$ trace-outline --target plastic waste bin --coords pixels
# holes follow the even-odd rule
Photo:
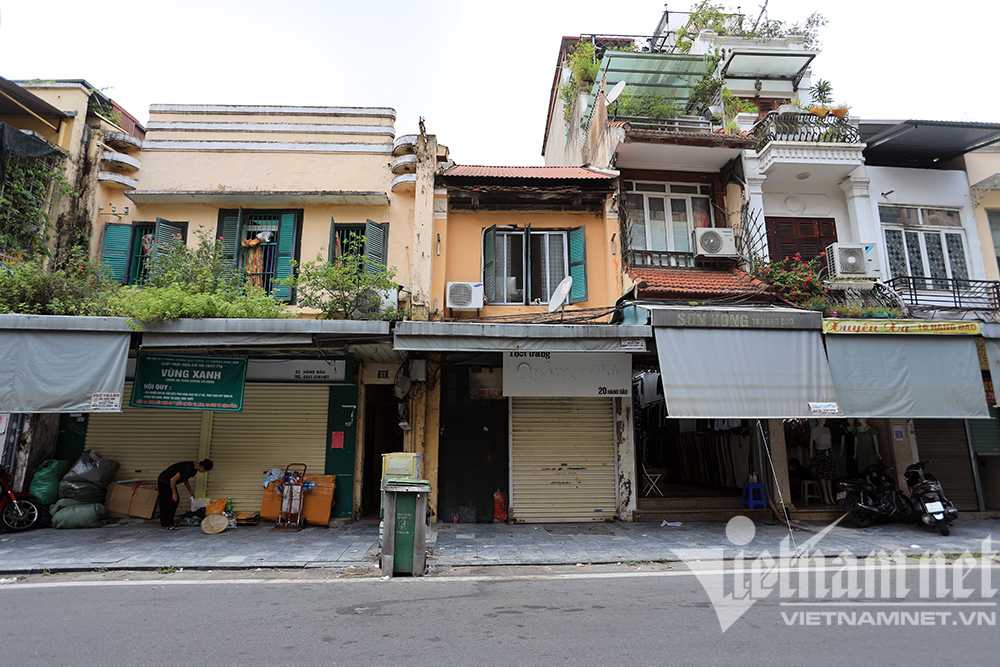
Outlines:
[[[392,576],[399,574],[407,574],[413,576],[422,576],[425,572],[425,558],[427,519],[427,500],[431,485],[426,480],[406,479],[394,479],[381,486],[385,496],[385,511],[382,535],[381,566],[383,575]]]

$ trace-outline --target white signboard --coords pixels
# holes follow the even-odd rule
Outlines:
[[[503,396],[598,397],[631,396],[631,355],[627,353],[508,352],[504,354],[503,367]]]
[[[95,392],[91,394],[90,412],[121,412],[122,392]]]
[[[246,382],[268,382],[319,383],[344,382],[346,378],[346,363],[343,359],[325,360],[305,360],[301,359],[279,360],[251,359],[247,365]]]

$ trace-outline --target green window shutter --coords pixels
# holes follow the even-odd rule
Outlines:
[[[524,275],[523,280],[524,286],[522,303],[527,304],[531,302],[532,288],[532,270],[531,235],[531,223],[526,223],[525,227],[523,245],[523,259]]]
[[[968,421],[974,447],[977,454],[982,455],[995,455],[1000,454],[1000,422],[997,408],[989,407],[990,419],[972,419]]]
[[[130,244],[132,228],[130,224],[120,223],[106,223],[104,229],[104,235],[101,252],[101,261],[111,269],[111,279],[117,283],[125,283],[128,267]]]
[[[275,279],[282,279],[291,277],[291,262],[294,258],[295,242],[295,229],[296,215],[292,213],[283,213],[280,218],[277,239],[277,253],[275,275]],[[291,297],[291,288],[286,285],[276,285],[273,290],[273,295],[277,300],[289,301]]]
[[[169,242],[171,237],[176,234],[179,234],[182,240],[186,242],[187,230],[187,223],[176,223],[157,217],[154,235],[154,249],[157,250],[164,248]]]
[[[379,224],[366,219],[365,234],[365,272],[374,275],[385,269],[387,264],[388,223]]]
[[[237,252],[239,245],[239,241],[242,212],[242,208],[235,214],[230,214],[222,216],[219,223],[217,238],[222,238],[222,252],[226,262],[233,271],[237,268]]]
[[[572,303],[582,302],[588,300],[586,257],[586,230],[583,226],[569,229],[569,273],[572,277],[573,281],[568,301]]]
[[[492,303],[496,297],[495,272],[496,238],[496,226],[494,225],[485,229],[483,233],[483,270],[482,279],[484,291],[484,303]]]

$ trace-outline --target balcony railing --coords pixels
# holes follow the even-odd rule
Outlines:
[[[658,251],[642,250],[628,250],[627,261],[632,268],[695,268],[694,254],[689,252]]]
[[[846,143],[860,143],[861,139],[859,130],[846,121],[831,115],[820,117],[810,113],[780,113],[772,111],[754,125],[751,132],[757,139],[757,151],[759,152],[769,143],[773,141]]]
[[[609,120],[628,122],[632,129],[671,132],[702,133],[711,133],[713,129],[711,121],[693,116],[686,116],[670,118],[657,118],[617,115],[614,113],[616,105],[612,104],[609,110]]]
[[[936,278],[913,276],[900,276],[887,281],[886,284],[898,293],[905,303],[911,306],[930,308],[949,308],[973,310],[994,310],[1000,308],[1000,281]]]

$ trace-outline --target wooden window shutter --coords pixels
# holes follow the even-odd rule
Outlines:
[[[364,248],[365,260],[365,272],[374,275],[386,269],[387,263],[388,223],[379,224],[366,219]]]
[[[158,250],[166,246],[170,239],[174,234],[178,234],[185,243],[187,239],[187,223],[176,223],[160,218],[156,218],[156,222],[154,236],[154,248]]]
[[[573,280],[568,302],[573,303],[586,301],[588,297],[588,288],[586,258],[586,230],[584,226],[569,229],[569,273]]]
[[[242,218],[242,207],[234,214],[228,214],[221,216],[219,224],[217,238],[222,238],[222,252],[227,264],[231,270],[235,271],[238,267],[237,260],[237,253],[239,246]]]
[[[111,269],[111,281],[123,284],[128,273],[128,267],[132,229],[131,224],[119,223],[105,223],[101,254],[101,261]]]
[[[482,279],[484,290],[484,303],[490,303],[496,300],[495,272],[496,238],[496,226],[494,225],[485,229],[483,233],[483,268]]]
[[[296,215],[292,213],[283,213],[280,217],[277,238],[277,253],[274,279],[285,279],[291,277],[292,269],[291,263],[294,258],[294,253],[296,241]],[[291,288],[287,285],[274,285],[273,295],[277,300],[287,301],[291,300]]]
[[[339,256],[340,252],[336,230],[336,224],[334,219],[331,215],[330,232],[328,255],[328,263],[334,263]]]

